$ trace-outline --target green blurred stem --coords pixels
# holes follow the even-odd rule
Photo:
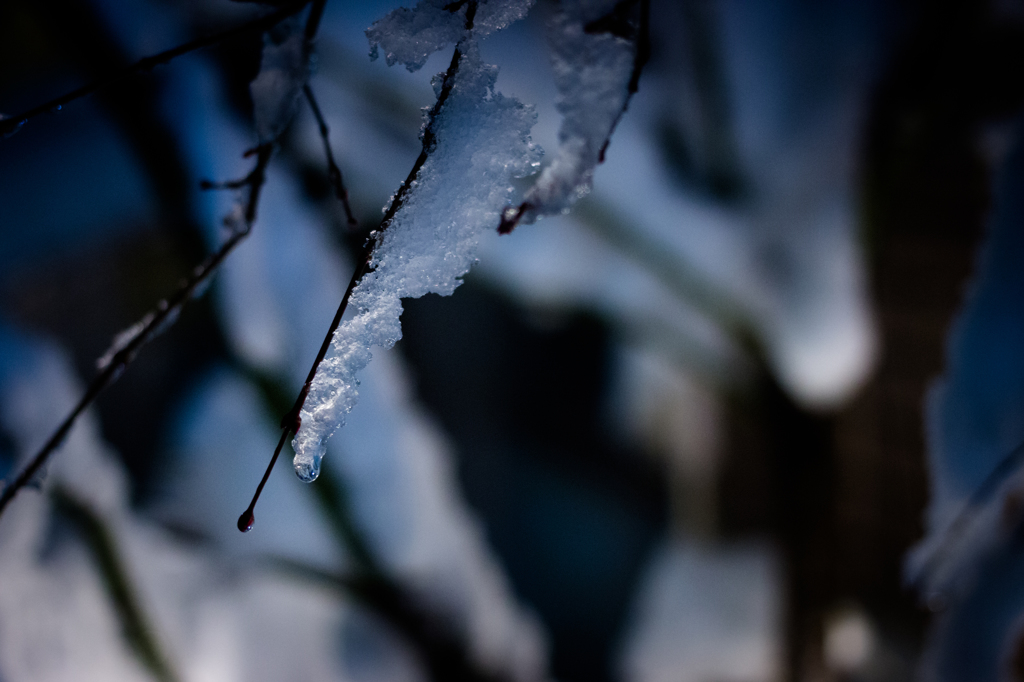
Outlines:
[[[106,521],[87,504],[77,498],[64,487],[55,487],[51,494],[57,511],[77,528],[96,565],[105,588],[115,608],[116,615],[120,623],[123,637],[138,660],[159,682],[177,682],[181,679],[174,671],[159,643],[138,599],[127,567],[120,553],[114,534]]]

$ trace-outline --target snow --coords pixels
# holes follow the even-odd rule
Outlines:
[[[260,71],[250,85],[253,104],[254,121],[261,145],[275,141],[293,119],[302,90],[309,77],[311,49],[306,43],[303,25],[298,17],[290,17],[265,34]]]
[[[754,544],[706,546],[673,540],[666,543],[652,559],[640,586],[619,664],[622,679],[628,682],[698,682],[715,679],[724,680],[764,681],[778,679],[783,668],[780,626],[783,614],[780,601],[782,577],[778,558],[770,548]]]
[[[530,142],[529,131],[535,119],[532,109],[493,90],[498,68],[481,63],[475,41],[463,42],[461,60],[448,98],[433,121],[427,122],[437,142],[389,227],[375,236],[376,245],[371,263],[372,270],[354,289],[348,307],[356,313],[340,325],[332,340],[330,351],[319,368],[302,411],[301,427],[293,440],[295,472],[304,480],[315,480],[327,441],[356,402],[358,381],[355,374],[371,360],[370,346],[391,347],[400,337],[401,298],[422,296],[428,293],[450,295],[474,262],[480,236],[493,228],[503,208],[509,204],[514,191],[510,180],[530,174],[539,164],[540,151]]]
[[[535,617],[518,603],[500,563],[488,547],[481,525],[466,503],[459,488],[453,450],[436,423],[414,402],[411,378],[397,351],[383,352],[367,369],[361,409],[351,415],[351,421],[330,443],[331,454],[341,469],[355,517],[367,536],[373,550],[392,574],[414,589],[414,595],[455,626],[480,666],[517,682],[544,680],[547,654],[543,632]]]
[[[635,42],[609,33],[586,32],[585,25],[611,12],[616,4],[613,0],[578,0],[562,3],[550,22],[548,39],[555,79],[559,94],[557,107],[563,118],[559,136],[560,147],[551,165],[546,167],[534,186],[526,193],[525,200],[531,208],[523,214],[523,222],[531,223],[540,215],[552,215],[568,211],[574,202],[590,192],[594,172],[602,150],[628,99],[628,84],[632,74],[636,49]]]
[[[466,16],[471,3],[445,0],[422,0],[413,8],[398,8],[372,24],[365,32],[371,46],[370,55],[372,60],[378,57],[379,48],[383,48],[388,67],[402,62],[409,71],[415,71],[423,67],[430,55],[450,44],[458,43],[465,31]],[[493,0],[478,3],[473,18],[473,36],[478,39],[501,29],[526,16],[535,0]]]
[[[142,681],[153,679],[126,642],[119,617],[95,558],[63,516],[54,513],[49,491],[56,485],[92,512],[108,530],[138,606],[154,638],[182,682],[343,679],[336,640],[350,614],[343,600],[335,593],[256,570],[239,571],[223,553],[181,544],[129,508],[127,477],[110,448],[102,440],[94,411],[82,415],[51,467],[42,492],[24,491],[5,513],[0,530],[0,678],[5,680]],[[0,428],[10,435],[20,459],[29,456],[78,397],[82,390],[65,353],[50,342],[15,334],[0,325]]]

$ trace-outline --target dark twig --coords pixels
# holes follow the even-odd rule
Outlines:
[[[317,101],[309,85],[307,83],[304,87],[304,93],[317,122],[324,149],[328,167],[328,177],[335,192],[336,197],[340,200],[346,214],[347,221],[350,226],[359,224],[354,216],[350,205],[348,192],[344,184],[342,173],[335,160],[330,144],[329,136],[330,132]]]
[[[615,117],[599,152],[598,163],[604,163],[606,152],[616,128],[627,110],[633,96],[638,90],[639,82],[643,69],[650,57],[650,0],[623,0],[615,6],[609,15],[588,23],[583,30],[588,33],[611,33],[620,37],[630,37],[632,33],[627,24],[626,12],[639,1],[639,21],[633,38],[635,42],[634,61],[630,79],[627,85],[627,95],[622,108]],[[528,202],[523,202],[517,207],[508,207],[502,214],[497,231],[502,235],[511,233],[522,219],[525,214],[537,207]]]
[[[239,518],[238,527],[244,532],[252,527],[254,508],[263,486],[276,462],[282,445],[288,435],[297,433],[301,425],[300,415],[318,368],[326,356],[335,333],[343,317],[354,288],[370,270],[373,252],[382,232],[390,225],[397,212],[404,203],[406,196],[436,143],[433,123],[450,95],[462,55],[461,44],[456,46],[452,59],[444,77],[440,93],[428,116],[428,124],[422,136],[422,149],[408,176],[394,196],[377,230],[373,231],[362,249],[355,269],[323,342],[292,408],[282,419],[281,426],[283,430],[282,439],[271,460],[249,507]],[[466,29],[471,31],[477,6],[477,2],[469,2],[466,14]]]
[[[305,39],[307,43],[311,43],[315,40],[326,3],[327,0],[314,0],[304,28]]]
[[[19,491],[31,482],[53,453],[62,443],[79,416],[93,403],[100,393],[117,380],[134,359],[140,349],[173,322],[184,307],[212,276],[223,261],[249,233],[255,218],[261,190],[265,179],[265,171],[274,149],[271,144],[260,148],[256,165],[249,177],[249,194],[244,213],[244,220],[219,249],[193,270],[173,295],[160,301],[140,324],[140,329],[121,347],[109,354],[109,359],[91,382],[75,407],[17,477],[0,491],[0,514]]]
[[[637,34],[633,68],[627,88],[627,96],[622,108],[613,122],[599,153],[598,162],[603,163],[605,159],[605,154],[613,134],[626,111],[634,94],[638,91],[639,81],[644,67],[649,60],[651,47],[650,42],[649,20],[650,0],[639,0],[640,8],[639,28]]]
[[[233,190],[240,189],[250,183],[247,177],[241,179],[226,181],[211,181],[206,179],[200,180],[199,184],[200,190]]]
[[[235,190],[252,185],[256,179],[256,175],[263,172],[262,166],[258,165],[244,177],[239,179],[226,181],[212,181],[204,179],[199,182],[200,189],[205,190]],[[254,153],[259,153],[260,147],[256,147],[245,152],[244,157],[248,157]]]
[[[199,292],[205,290],[205,285],[223,261],[249,234],[255,221],[266,170],[277,143],[269,142],[247,150],[245,156],[257,156],[253,170],[242,180],[224,184],[250,187],[242,221],[231,221],[232,233],[217,251],[195,268],[172,296],[159,302],[155,309],[145,317],[129,340],[115,345],[104,359],[104,364],[72,411],[14,480],[0,490],[0,515],[19,491],[36,477],[54,451],[61,445],[77,419],[95,400],[102,391],[117,380],[143,346],[174,322],[186,303]],[[243,32],[259,28],[266,30],[305,7],[309,0],[298,0],[271,14],[232,30],[210,37],[201,39],[143,60],[126,71],[69,94],[67,101],[82,96],[133,73],[145,70],[180,55],[221,41]],[[314,0],[305,27],[306,45],[312,45],[327,0]],[[24,121],[37,114],[29,112]]]
[[[138,74],[152,70],[156,66],[167,63],[175,58],[197,50],[212,46],[245,33],[268,30],[286,18],[295,14],[308,4],[310,0],[296,0],[285,5],[276,11],[241,25],[213,35],[202,37],[157,54],[146,57],[116,73],[108,75],[16,115],[0,119],[0,140],[18,131],[27,121],[42,114],[61,110],[64,105]],[[317,4],[322,8],[323,2],[314,3],[314,12]]]
[[[255,521],[254,510],[256,504],[269,478],[271,472],[289,435],[289,431],[286,428],[282,433],[271,460],[255,492],[250,504],[247,508],[240,516],[237,522],[238,529],[242,532],[248,532],[252,527]]]

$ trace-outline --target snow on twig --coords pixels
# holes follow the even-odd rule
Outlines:
[[[406,183],[401,205],[392,211],[390,220],[373,237],[370,259],[363,261],[365,272],[350,293],[350,302],[357,312],[334,333],[329,352],[309,386],[309,400],[300,412],[299,429],[293,442],[296,473],[304,480],[315,479],[327,440],[355,404],[358,382],[355,375],[371,360],[370,346],[391,347],[401,336],[401,299],[432,293],[450,296],[474,261],[478,240],[511,197],[511,179],[529,174],[538,165],[538,151],[528,137],[536,114],[519,102],[492,91],[497,69],[482,63],[472,35],[459,44],[451,71],[438,85],[447,98],[428,122],[423,138],[426,157],[417,172]]]
[[[510,207],[503,213],[498,229],[499,234],[508,234],[521,222],[531,223],[541,216],[567,212],[575,202],[590,192],[595,167],[603,162],[612,135],[638,88],[640,76],[650,54],[649,25],[649,0],[622,0],[614,4],[609,0],[568,0],[563,2],[549,23],[548,38],[559,96],[557,107],[564,118],[558,135],[560,146],[554,161],[543,172],[518,207]]]
[[[384,49],[387,66],[403,63],[409,71],[416,71],[424,65],[431,54],[461,40],[465,31],[465,25],[471,22],[474,36],[478,40],[525,17],[535,0],[508,0],[477,3],[466,0],[421,0],[413,9],[399,7],[370,26],[366,33],[371,46],[370,58],[377,59],[380,47]],[[461,12],[465,7],[468,13],[472,7],[473,19],[465,21]]]
[[[299,432],[306,401],[319,368],[327,355],[355,288],[369,271],[377,238],[381,232],[389,226],[396,213],[403,204],[407,193],[414,184],[434,145],[433,123],[450,94],[460,64],[461,50],[457,45],[450,64],[443,78],[434,107],[428,112],[422,135],[423,147],[406,180],[393,197],[378,229],[373,232],[365,244],[357,265],[322,344],[291,411],[282,418],[282,434],[269,463],[248,507],[239,517],[236,527],[244,533],[251,529],[255,520],[254,510],[264,487],[277,461],[288,436]],[[476,6],[474,1],[467,9],[465,22],[467,30],[472,29]],[[315,461],[319,472],[319,457]]]
[[[251,528],[255,504],[288,434],[293,434],[294,466],[298,477],[309,482],[317,477],[327,441],[354,405],[358,394],[356,374],[371,360],[370,346],[391,347],[400,337],[401,298],[452,293],[473,262],[477,243],[490,221],[510,199],[512,178],[526,176],[539,165],[539,152],[528,135],[536,117],[532,109],[493,90],[498,70],[481,62],[476,41],[477,2],[443,4],[425,0],[412,10],[397,10],[366,31],[372,45],[388,42],[389,64],[404,60],[409,69],[418,68],[418,59],[453,38],[451,32],[423,48],[422,36],[433,20],[446,27],[456,16],[464,23],[448,70],[433,80],[437,101],[426,115],[421,135],[422,149],[405,182],[394,195],[378,230],[371,233],[316,359],[291,411],[282,420],[282,437],[252,502],[239,519],[239,530]],[[494,31],[526,13],[529,2],[492,3],[484,32]],[[357,313],[342,325],[342,319],[351,301]],[[380,27],[398,21],[388,29]]]
[[[426,160],[433,142],[432,122],[439,112],[441,107],[451,92],[451,85],[442,85],[433,108],[427,116],[427,123],[423,133],[423,148],[407,178],[400,186],[392,199],[379,228],[371,233],[371,237],[363,248],[354,271],[325,337],[292,409],[281,421],[281,436],[249,505],[239,517],[238,526],[241,531],[248,532],[256,521],[254,510],[268,478],[279,457],[289,435],[297,433],[302,423],[301,415],[314,378],[329,350],[356,285],[369,270],[378,233],[387,227],[398,210]],[[451,64],[444,75],[444,84],[452,83],[459,68],[460,50],[457,46]],[[472,13],[467,15],[467,24],[472,27]],[[475,10],[475,5],[469,11]]]

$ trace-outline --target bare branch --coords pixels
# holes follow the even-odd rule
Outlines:
[[[156,66],[167,63],[175,58],[197,50],[212,46],[239,35],[255,31],[265,31],[298,12],[308,4],[310,0],[294,0],[276,11],[241,25],[213,35],[202,37],[157,54],[146,57],[116,73],[108,75],[14,116],[0,118],[0,139],[4,139],[19,131],[26,122],[44,113],[60,111],[64,105],[124,80],[132,76],[152,70]],[[319,5],[322,13],[323,2],[319,2],[314,5]]]
[[[341,171],[335,161],[329,139],[329,130],[320,108],[310,86],[308,84],[304,86],[304,93],[317,122],[324,149],[328,167],[328,177],[335,191],[335,195],[341,202],[345,211],[347,220],[350,227],[359,224],[354,216],[350,205],[348,192],[345,187]]]
[[[0,515],[20,490],[29,484],[64,440],[77,419],[96,399],[102,391],[115,382],[134,359],[139,350],[174,322],[188,301],[204,290],[204,286],[223,261],[249,233],[255,218],[260,195],[265,178],[265,171],[273,152],[273,145],[265,145],[259,149],[256,165],[248,177],[249,194],[244,213],[244,220],[219,249],[193,270],[173,295],[160,301],[154,309],[144,317],[138,330],[118,349],[105,355],[102,367],[72,411],[14,480],[0,491]]]
[[[56,449],[61,445],[77,419],[96,399],[101,392],[118,379],[142,347],[172,324],[190,299],[205,290],[205,286],[224,260],[251,231],[256,215],[266,170],[276,146],[275,140],[245,151],[244,157],[256,155],[257,160],[253,169],[243,180],[221,183],[226,186],[249,187],[249,193],[241,221],[229,220],[232,228],[230,236],[220,248],[192,272],[172,296],[159,302],[154,310],[145,316],[132,335],[121,343],[115,342],[117,349],[104,355],[100,370],[75,407],[12,483],[0,489],[0,516],[17,493],[34,479]],[[146,59],[125,71],[65,97],[76,98],[133,73],[146,70],[181,54],[213,44],[235,35],[258,28],[266,30],[305,7],[310,0],[297,0],[278,11],[237,28],[208,38],[204,38]],[[306,45],[312,45],[327,0],[314,0],[305,27]],[[208,183],[211,188],[219,185]]]
[[[605,159],[605,153],[615,130],[622,117],[625,113],[633,96],[638,90],[639,80],[643,69],[650,57],[650,39],[649,22],[650,0],[639,0],[640,6],[640,16],[632,74],[628,86],[628,94],[622,109],[614,121],[606,139],[599,153],[599,163],[603,163]]]
[[[391,223],[397,212],[404,203],[407,194],[436,143],[433,123],[450,95],[462,56],[461,45],[457,45],[449,66],[445,73],[440,93],[428,116],[428,124],[422,136],[422,149],[408,176],[395,195],[384,216],[378,229],[371,233],[363,248],[352,276],[322,344],[292,409],[283,417],[281,425],[283,431],[281,439],[248,508],[243,512],[238,521],[239,530],[245,532],[251,529],[254,519],[254,509],[264,485],[278,458],[284,442],[289,434],[296,434],[301,426],[300,414],[317,371],[329,350],[331,342],[345,312],[354,288],[369,271],[374,248],[381,234]],[[472,30],[477,5],[476,1],[469,1],[466,15],[466,30]]]

